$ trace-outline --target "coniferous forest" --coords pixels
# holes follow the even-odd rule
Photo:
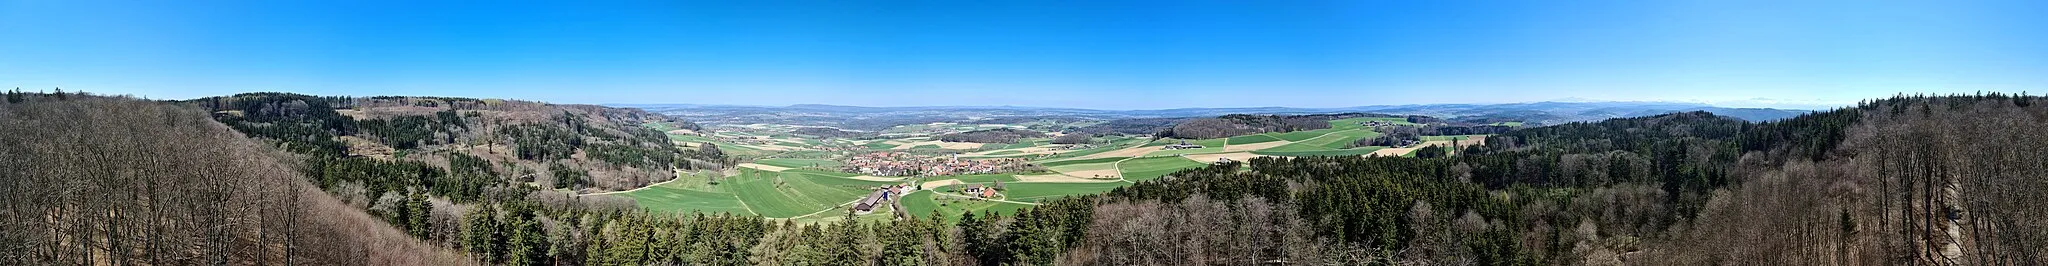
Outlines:
[[[742,215],[652,213],[626,203],[541,189],[589,183],[587,169],[689,168],[720,160],[666,147],[659,135],[596,128],[578,114],[535,118],[537,122],[470,128],[463,112],[381,120],[342,119],[332,111],[348,100],[289,95],[241,104],[218,99],[165,102],[74,94],[9,94],[0,111],[0,188],[7,199],[0,207],[0,264],[317,264],[698,265],[1720,265],[1909,264],[2048,265],[2048,171],[2048,108],[2041,97],[1998,94],[1893,97],[1777,121],[1748,122],[1699,111],[1508,130],[1445,156],[1259,158],[1185,170],[1104,193],[1051,200],[1011,213],[975,212],[950,220],[933,215],[878,222],[854,220],[803,224]],[[518,159],[571,165],[568,154],[592,155],[602,165],[529,168],[466,153],[412,154],[401,160],[351,156],[345,141],[367,140],[393,147],[503,142]],[[561,183],[536,181],[528,173],[570,177]],[[438,101],[485,109],[483,101]]]

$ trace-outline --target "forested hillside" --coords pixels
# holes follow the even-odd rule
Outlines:
[[[297,157],[259,144],[210,119],[201,108],[147,101],[68,94],[9,93],[0,107],[0,176],[0,261],[4,265],[104,265],[123,264],[178,265],[219,264],[394,265],[460,264],[467,261],[451,250],[423,244],[400,231],[323,193],[295,170]]]
[[[2042,98],[1993,95],[1945,97],[1898,97],[1761,125],[1699,112],[1561,125],[1508,132],[1451,159],[1363,158],[1253,159],[1245,172],[1219,166],[1118,190],[1099,202],[1087,241],[1065,259],[1112,264],[1181,261],[1166,264],[1205,263],[1254,251],[1268,252],[1261,259],[1292,260],[1286,250],[1309,249],[1287,235],[1305,230],[1349,248],[1345,253],[1373,261],[1466,264],[1779,264],[2048,264],[2048,212],[2031,204],[2047,198],[2048,144],[2042,145],[2048,109],[2038,105]],[[1145,226],[1185,219],[1223,219],[1223,226],[1186,225],[1156,232]],[[1216,205],[1278,210],[1265,216],[1219,215]],[[1247,248],[1237,235],[1282,235]],[[1198,245],[1217,240],[1231,240],[1213,248]]]
[[[1014,143],[1021,139],[1046,137],[1045,134],[1037,131],[1008,128],[1000,128],[996,129],[978,130],[965,132],[945,134],[934,137],[940,141],[953,142],[996,143]]]
[[[1359,113],[1345,113],[1341,114],[1291,115],[1252,115],[1236,114],[1210,118],[1194,119],[1178,123],[1166,130],[1157,132],[1156,136],[1189,139],[1200,139],[1219,138],[1269,132],[1287,132],[1330,128],[1329,121],[1346,118],[1379,116],[1384,117],[1394,117]]]
[[[697,128],[693,125],[635,109],[621,109],[582,105],[557,105],[520,101],[434,97],[324,97],[279,93],[250,93],[231,96],[203,98],[187,101],[214,110],[216,119],[252,136],[276,141],[287,150],[312,156],[313,173],[325,187],[344,181],[362,184],[373,200],[380,191],[394,190],[407,185],[423,185],[440,196],[473,200],[492,190],[507,187],[501,182],[530,182],[544,188],[626,190],[673,178],[677,169],[715,169],[731,163],[717,154],[678,150],[664,133],[643,127],[643,123],[662,122],[679,124],[684,128]],[[417,184],[393,184],[386,181],[425,180]],[[406,177],[345,180],[357,176]],[[363,175],[341,172],[384,171]]]

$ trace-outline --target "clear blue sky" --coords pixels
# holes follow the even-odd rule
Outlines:
[[[52,88],[179,99],[254,91],[283,91],[328,95],[425,95],[528,99],[567,103],[834,104],[877,106],[948,105],[1010,105],[1126,109],[1265,106],[1323,107],[1419,103],[1495,103],[1564,99],[1700,101],[1734,105],[1839,104],[1901,92],[2048,91],[2048,1],[1472,1],[903,1],[579,1],[575,3],[392,1],[206,1],[0,0],[0,86],[38,90]]]

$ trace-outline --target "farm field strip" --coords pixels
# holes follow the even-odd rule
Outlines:
[[[749,213],[771,218],[791,218],[837,207],[842,204],[839,199],[855,199],[866,194],[871,187],[897,183],[893,181],[880,181],[849,178],[854,176],[817,171],[793,170],[778,172],[755,169],[742,169],[738,175],[723,179],[721,184],[700,189],[683,189],[665,185],[628,193],[622,193],[624,197],[633,198],[641,207],[656,211],[674,212],[701,211],[711,213]]]
[[[1225,152],[1242,152],[1268,149],[1294,143],[1289,141],[1270,141],[1268,142],[1264,142],[1245,144],[1234,144],[1226,146],[1223,150]]]
[[[1256,134],[1236,136],[1230,137],[1226,139],[1226,145],[1236,145],[1260,143],[1278,141],[1283,141],[1280,139],[1264,133],[1260,134]]]
[[[1036,202],[1055,197],[1061,197],[1073,195],[1103,193],[1123,186],[1127,183],[1117,182],[1083,183],[1049,183],[1021,182],[1012,184],[1006,184],[1006,196],[1008,200],[1024,202]]]
[[[1273,153],[1303,152],[1341,150],[1351,143],[1361,139],[1376,137],[1380,134],[1373,131],[1362,129],[1353,129],[1341,131],[1333,132],[1313,138],[1276,147],[1256,151],[1258,152]]]
[[[930,191],[917,191],[906,194],[902,198],[905,211],[913,215],[926,215],[936,211],[950,221],[957,221],[962,213],[990,211],[1001,213],[1013,213],[1015,210],[1030,206],[1026,204],[996,201],[965,200],[957,199],[935,199],[936,192]]]
[[[1413,153],[1415,151],[1432,145],[1436,145],[1444,147],[1448,147],[1452,143],[1449,141],[1427,141],[1425,142],[1411,147],[1397,148],[1386,148],[1375,151],[1370,155],[1386,157],[1397,156],[1402,156]]]
[[[779,158],[772,158],[770,159],[764,159],[755,161],[756,164],[782,167],[789,168],[796,168],[819,167],[830,169],[836,169],[844,163],[835,160],[815,159]]]
[[[1352,156],[1369,154],[1387,147],[1377,146],[1368,146],[1348,149],[1328,150],[1295,151],[1279,152],[1257,151],[1251,152],[1260,155],[1283,156]]]
[[[1205,154],[1185,155],[1181,156],[1194,161],[1207,163],[1210,162],[1216,162],[1220,159],[1226,158],[1234,161],[1245,162],[1251,158],[1262,157],[1272,157],[1267,155],[1260,155],[1248,152],[1234,152],[1230,153],[1217,153]]]
[[[1157,178],[1184,169],[1206,166],[1206,163],[1198,162],[1177,156],[1159,157],[1137,158],[1119,162],[1117,166],[1122,176],[1133,183]]]

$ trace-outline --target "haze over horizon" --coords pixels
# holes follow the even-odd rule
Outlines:
[[[673,105],[680,106],[730,106],[779,108],[809,105],[838,106],[872,108],[958,107],[1052,108],[1117,111],[1185,109],[1277,108],[1330,109],[1383,106],[1469,105],[1524,104],[1549,103],[1644,103],[1691,104],[1731,108],[1762,108],[1796,110],[1824,110],[1841,107],[1853,106],[1855,102],[1839,104],[1799,102],[1781,102],[1770,99],[1751,99],[1733,102],[1699,102],[1656,100],[1639,101],[1635,100],[1622,101],[1581,98],[1562,98],[1558,99],[1516,102],[1453,102],[1431,103],[1367,104],[1332,106],[1291,106],[1269,105],[1215,106],[1191,106],[1144,108],[1060,107],[999,104],[959,104],[937,105],[859,105],[815,103],[771,104],[686,103],[590,103],[599,105],[628,107]]]
[[[1536,2],[1403,3],[1339,1],[1296,4],[1135,1],[1064,3],[808,2],[804,3],[635,1],[591,3],[356,1],[320,4],[259,2],[155,3],[0,0],[0,16],[17,22],[0,26],[0,88],[79,90],[174,100],[263,90],[323,95],[409,95],[525,99],[560,103],[909,106],[1023,106],[1127,110],[1208,107],[1337,107],[1411,104],[1536,102],[1563,99],[1688,102],[1730,107],[1809,108],[1844,105],[1899,93],[2048,92],[2048,30],[2048,3],[2033,1],[1979,1],[1910,3],[1695,1],[1616,2],[1564,5]]]

